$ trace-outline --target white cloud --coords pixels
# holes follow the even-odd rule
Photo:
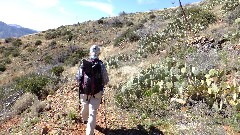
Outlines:
[[[25,0],[27,1],[35,6],[43,8],[49,8],[57,6],[59,2],[59,0]]]
[[[43,10],[41,9],[43,8],[34,6],[28,2],[25,1],[25,2],[17,0],[12,0],[14,1],[5,1],[1,2],[0,7],[0,21],[2,21],[8,24],[17,24],[24,27],[34,29],[40,31],[55,28],[60,26],[63,25],[73,24],[73,20],[74,16],[69,13],[64,10],[66,9],[59,7],[61,8],[55,7],[57,8],[51,8],[48,10]],[[49,6],[44,6],[45,8],[50,6],[51,5],[53,6],[55,4],[50,4]],[[51,13],[50,10],[54,12],[55,13]]]
[[[111,16],[114,16],[113,10],[113,6],[111,4],[99,2],[89,1],[79,1],[78,3],[83,6],[86,6],[94,8],[106,13]]]

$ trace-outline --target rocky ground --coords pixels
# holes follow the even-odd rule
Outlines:
[[[78,96],[77,87],[74,86],[72,82],[67,85],[63,86],[53,95],[49,95],[46,100],[46,106],[43,112],[41,112],[37,118],[37,123],[32,120],[30,125],[26,126],[26,115],[29,115],[29,119],[33,119],[30,113],[25,113],[21,115],[18,115],[11,119],[0,125],[0,130],[1,128],[0,134],[55,134],[62,134],[81,135],[85,134],[85,130],[86,126],[82,123],[80,115],[80,109],[78,102]],[[141,129],[128,129],[128,118],[127,114],[122,111],[116,111],[116,107],[113,105],[109,105],[113,102],[110,101],[112,96],[111,93],[112,93],[110,88],[105,88],[106,103],[101,103],[97,116],[97,125],[95,131],[95,135],[114,134],[118,135],[121,134],[141,134],[145,133],[139,130]],[[117,130],[116,126],[123,127]],[[106,113],[106,119],[105,121],[105,111]],[[108,130],[105,130],[107,126]]]

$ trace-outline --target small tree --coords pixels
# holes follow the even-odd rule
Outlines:
[[[42,43],[42,41],[41,40],[37,40],[35,43],[35,45],[41,45]]]

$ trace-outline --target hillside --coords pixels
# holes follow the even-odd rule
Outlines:
[[[18,25],[10,25],[9,23],[9,25],[1,21],[0,22],[0,39],[2,39],[12,37],[17,37],[17,38],[22,36],[30,34],[37,33],[37,31],[27,28],[24,28]]]
[[[139,13],[121,14],[116,17],[112,17],[65,26],[18,38],[10,38],[0,41],[0,134],[83,134],[85,128],[80,119],[77,96],[77,88],[74,80],[76,71],[82,58],[88,57],[89,47],[94,44],[100,45],[102,50],[100,57],[107,66],[110,81],[105,90],[106,102],[101,105],[98,115],[96,134],[106,134],[104,129],[106,125],[104,113],[106,112],[108,133],[114,135],[127,134],[131,135],[162,134],[240,134],[240,76],[239,72],[240,64],[240,20],[240,5],[238,0],[231,0],[227,2],[223,0],[206,0],[200,3],[185,5],[184,10],[187,16],[187,23],[183,16],[182,10],[178,7]]]

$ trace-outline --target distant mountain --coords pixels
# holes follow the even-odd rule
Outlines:
[[[35,30],[33,30],[28,28],[24,28],[21,26],[14,24],[9,24],[9,25],[1,21],[0,22],[0,38],[16,37],[21,37],[21,36],[30,34],[38,32]]]
[[[7,25],[12,26],[18,28],[24,28],[22,26],[15,24],[9,24]]]

